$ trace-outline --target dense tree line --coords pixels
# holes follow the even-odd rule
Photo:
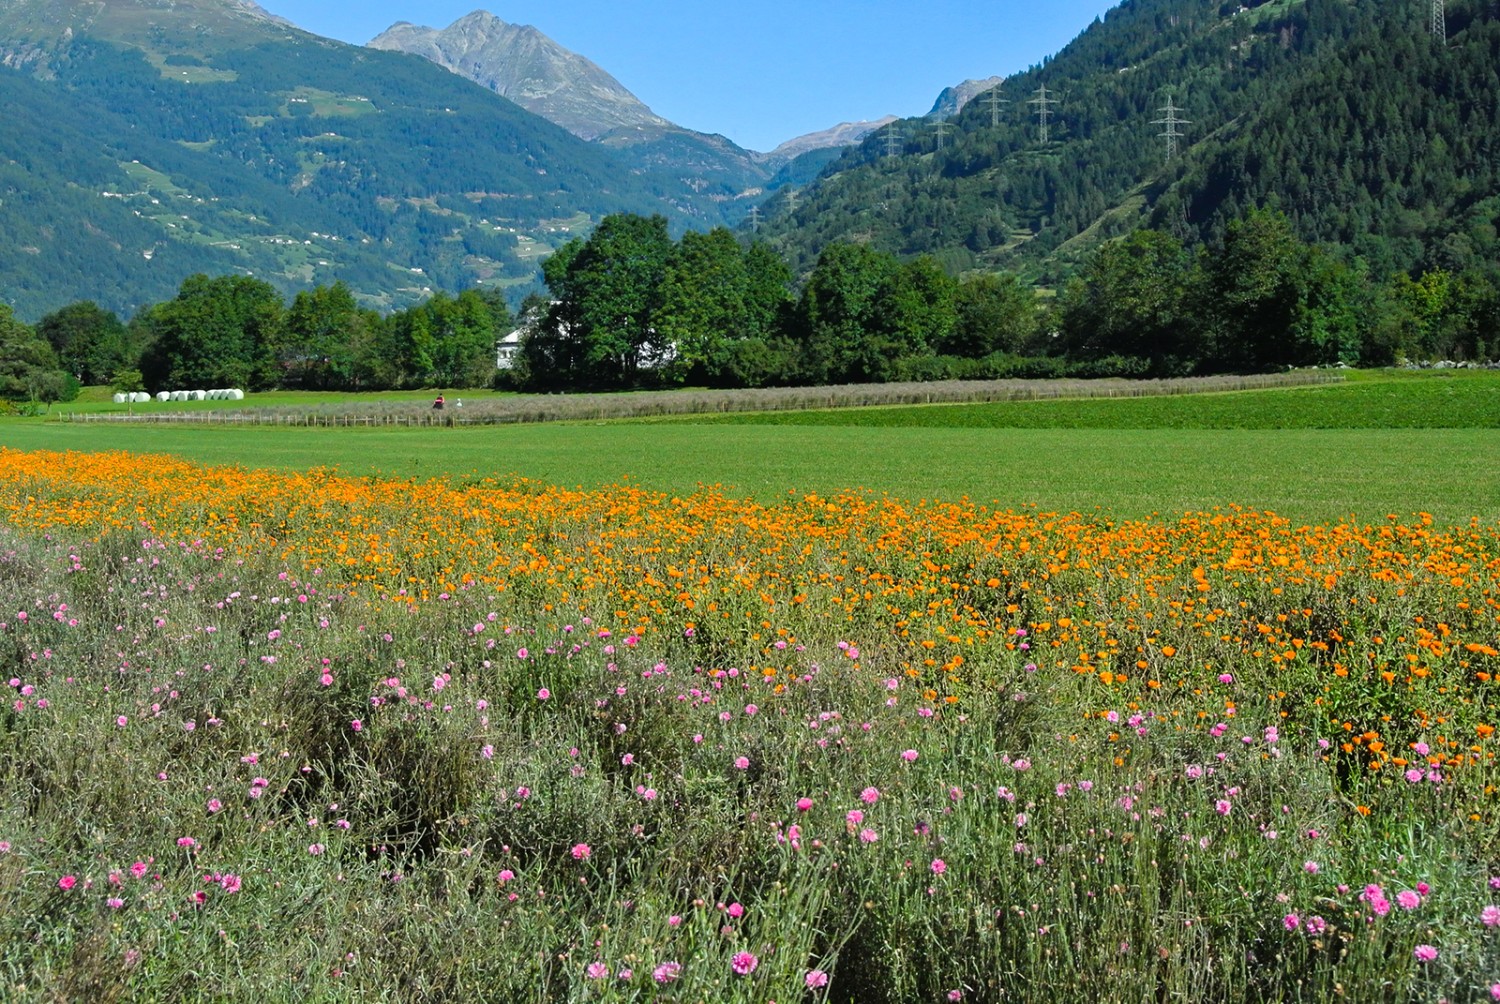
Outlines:
[[[92,302],[70,304],[28,327],[0,307],[0,397],[42,402],[67,399],[83,383],[162,389],[224,387],[341,390],[499,385],[536,390],[620,389],[682,385],[731,387],[1019,376],[1163,376],[1331,365],[1386,365],[1406,359],[1500,359],[1500,264],[1434,265],[1384,275],[1300,239],[1290,218],[1278,209],[1255,209],[1228,223],[1221,241],[1193,246],[1166,230],[1140,230],[1097,247],[1057,297],[1043,297],[1013,274],[979,273],[954,277],[929,255],[904,260],[864,244],[835,243],[823,252],[802,284],[766,242],[745,242],[724,227],[672,240],[664,217],[607,216],[589,237],[572,240],[543,265],[550,297],[534,296],[523,309],[521,355],[514,369],[496,371],[496,347],[514,323],[499,291],[473,288],[383,316],[361,305],[342,282],[299,292],[288,304],[271,284],[248,276],[191,276],[173,298],[140,310],[127,324]]]
[[[43,403],[71,399],[84,384],[151,391],[208,388],[347,390],[485,386],[494,379],[497,342],[511,331],[512,319],[502,294],[492,289],[468,289],[454,296],[440,293],[420,304],[386,315],[359,306],[351,290],[341,282],[299,292],[288,305],[272,285],[248,276],[211,277],[199,274],[185,280],[175,298],[143,308],[126,325],[113,313],[91,302],[73,303],[41,318],[33,328],[22,323],[0,303],[0,398]]]
[[[1430,268],[1381,276],[1300,239],[1285,213],[1258,208],[1231,222],[1218,243],[1190,247],[1169,231],[1142,230],[1100,246],[1056,299],[1043,299],[1012,274],[981,274],[955,279],[929,255],[903,260],[864,244],[835,243],[823,251],[801,288],[794,291],[790,268],[763,243],[742,244],[727,229],[688,235],[674,244],[661,217],[609,216],[591,237],[570,242],[543,266],[552,300],[532,304],[517,383],[537,389],[608,388],[659,385],[753,386],[1021,375],[1177,375],[1319,365],[1385,365],[1404,359],[1488,360],[1500,353],[1500,267]]]

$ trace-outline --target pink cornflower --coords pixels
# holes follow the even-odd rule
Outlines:
[[[111,909],[117,910],[123,907],[124,903],[124,899],[117,897],[111,897],[106,900],[106,905]]]
[[[1301,925],[1301,920],[1297,914],[1293,913],[1289,913],[1284,916],[1282,920],[1284,928],[1289,932],[1296,931]]]
[[[868,844],[878,841],[878,834],[874,829],[867,827],[861,830],[859,834],[860,842]]]
[[[1492,905],[1485,906],[1481,912],[1481,921],[1487,927],[1493,927],[1500,926],[1500,906]]]
[[[1228,799],[1218,799],[1215,804],[1215,809],[1217,813],[1223,816],[1227,816],[1231,812],[1232,804]]]
[[[901,757],[908,762],[913,762],[917,760],[919,755],[917,750],[912,749],[907,749],[901,753]]]
[[[215,798],[209,800],[206,807],[208,812],[212,814],[219,812],[222,808],[222,803],[219,799]]]
[[[1306,931],[1310,934],[1317,936],[1323,934],[1326,929],[1327,925],[1326,921],[1320,916],[1313,916],[1306,921],[1304,926]]]
[[[537,691],[537,698],[544,701],[549,699],[551,695],[549,690],[544,687]]]
[[[818,989],[826,986],[829,978],[826,972],[817,969],[808,971],[804,978],[805,986],[809,989]]]
[[[879,799],[881,794],[877,788],[872,786],[866,788],[862,791],[860,796],[861,800],[867,804],[874,805]]]
[[[591,847],[586,843],[578,843],[571,848],[571,855],[576,860],[587,860],[591,855]]]
[[[742,756],[734,759],[734,765],[736,769],[743,770],[748,769],[750,762],[746,757]]]
[[[323,844],[319,843],[313,843],[308,846],[307,850],[310,856],[318,856],[324,853],[325,848]]]
[[[1421,898],[1419,894],[1412,890],[1404,890],[1396,896],[1397,904],[1404,910],[1412,910],[1418,907],[1421,902]]]
[[[1417,945],[1413,952],[1414,957],[1417,961],[1425,963],[1434,961],[1437,957],[1439,951],[1433,946],[1425,944]]]
[[[608,965],[600,960],[587,965],[586,974],[588,978],[595,980],[602,980],[608,978],[610,974],[610,969]]]
[[[660,984],[666,984],[676,981],[680,976],[682,965],[675,961],[667,961],[657,966],[652,974],[654,981]]]
[[[814,803],[812,799],[805,797],[797,799],[796,805],[797,811],[805,812],[811,809]]]
[[[77,880],[74,875],[64,875],[58,880],[57,884],[59,888],[65,891],[70,890],[76,885]]]
[[[730,903],[725,912],[732,918],[737,919],[743,916],[745,909],[739,902]]]
[[[242,880],[238,875],[232,874],[225,874],[219,877],[219,884],[226,894],[234,894],[240,891],[242,887]]]
[[[947,869],[947,865],[943,859],[939,858],[932,861],[930,867],[932,872],[937,875],[941,875],[945,873]]]
[[[744,976],[754,972],[759,963],[758,957],[750,952],[742,951],[734,955],[731,960],[731,967],[736,974]]]

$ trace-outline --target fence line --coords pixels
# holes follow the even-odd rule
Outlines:
[[[1177,378],[1166,380],[1037,380],[955,381],[939,383],[847,385],[835,387],[713,391],[662,391],[612,394],[538,395],[476,402],[470,406],[436,411],[416,402],[396,412],[390,402],[311,406],[288,411],[251,407],[134,414],[59,412],[55,419],[66,422],[309,427],[453,427],[555,421],[591,421],[641,417],[853,407],[977,403],[1071,399],[1132,398],[1343,383],[1343,373],[1319,370],[1263,375]]]

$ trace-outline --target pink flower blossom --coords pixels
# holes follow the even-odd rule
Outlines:
[[[544,701],[549,699],[551,695],[549,690],[544,687],[537,691],[537,698]]]
[[[1437,957],[1438,951],[1433,945],[1421,944],[1415,947],[1413,954],[1417,961],[1425,963],[1434,961]]]
[[[758,966],[759,960],[757,956],[747,951],[741,951],[733,956],[731,960],[731,967],[736,974],[744,976],[754,972]]]
[[[57,884],[59,888],[65,891],[70,890],[76,885],[77,880],[74,875],[64,875],[58,880]]]
[[[1480,915],[1482,923],[1487,927],[1493,927],[1500,926],[1500,906],[1491,904],[1483,908]]]
[[[578,843],[571,848],[571,855],[576,860],[586,860],[592,855],[591,847],[586,843]]]
[[[811,809],[814,803],[812,799],[805,797],[797,799],[796,805],[797,811],[805,812]]]
[[[598,980],[606,979],[610,974],[610,970],[609,965],[601,961],[595,961],[587,966],[586,970],[586,974],[589,979]]]
[[[1404,910],[1409,911],[1418,907],[1421,902],[1421,898],[1419,894],[1412,890],[1404,890],[1397,895],[1397,904]]]
[[[829,978],[827,972],[815,969],[807,972],[804,978],[805,986],[809,989],[816,989],[824,987],[827,985]]]
[[[873,787],[867,787],[862,791],[860,796],[861,800],[867,804],[874,805],[879,799],[881,794],[878,789]]]
[[[932,872],[937,875],[941,875],[945,873],[947,869],[947,865],[943,859],[939,858],[932,861],[930,867]]]
[[[901,757],[908,762],[913,762],[917,760],[919,755],[917,750],[912,749],[907,749],[901,753]]]
[[[1293,913],[1289,913],[1284,916],[1282,920],[1284,928],[1290,932],[1298,930],[1301,924],[1301,920],[1297,914]]]
[[[657,966],[653,972],[653,980],[660,984],[666,984],[676,981],[680,976],[682,968],[681,964],[675,961],[667,961]]]

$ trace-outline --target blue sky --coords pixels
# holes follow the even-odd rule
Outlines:
[[[259,0],[265,8],[319,34],[362,45],[398,20],[441,28],[475,9],[484,9],[508,22],[533,25],[566,47],[595,61],[660,115],[694,130],[723,133],[747,149],[767,150],[792,137],[847,121],[926,114],[942,88],[966,79],[1017,72],[1054,53],[1115,4],[1106,0],[986,1],[768,0],[750,7],[707,0],[654,0],[650,3],[597,0]]]

